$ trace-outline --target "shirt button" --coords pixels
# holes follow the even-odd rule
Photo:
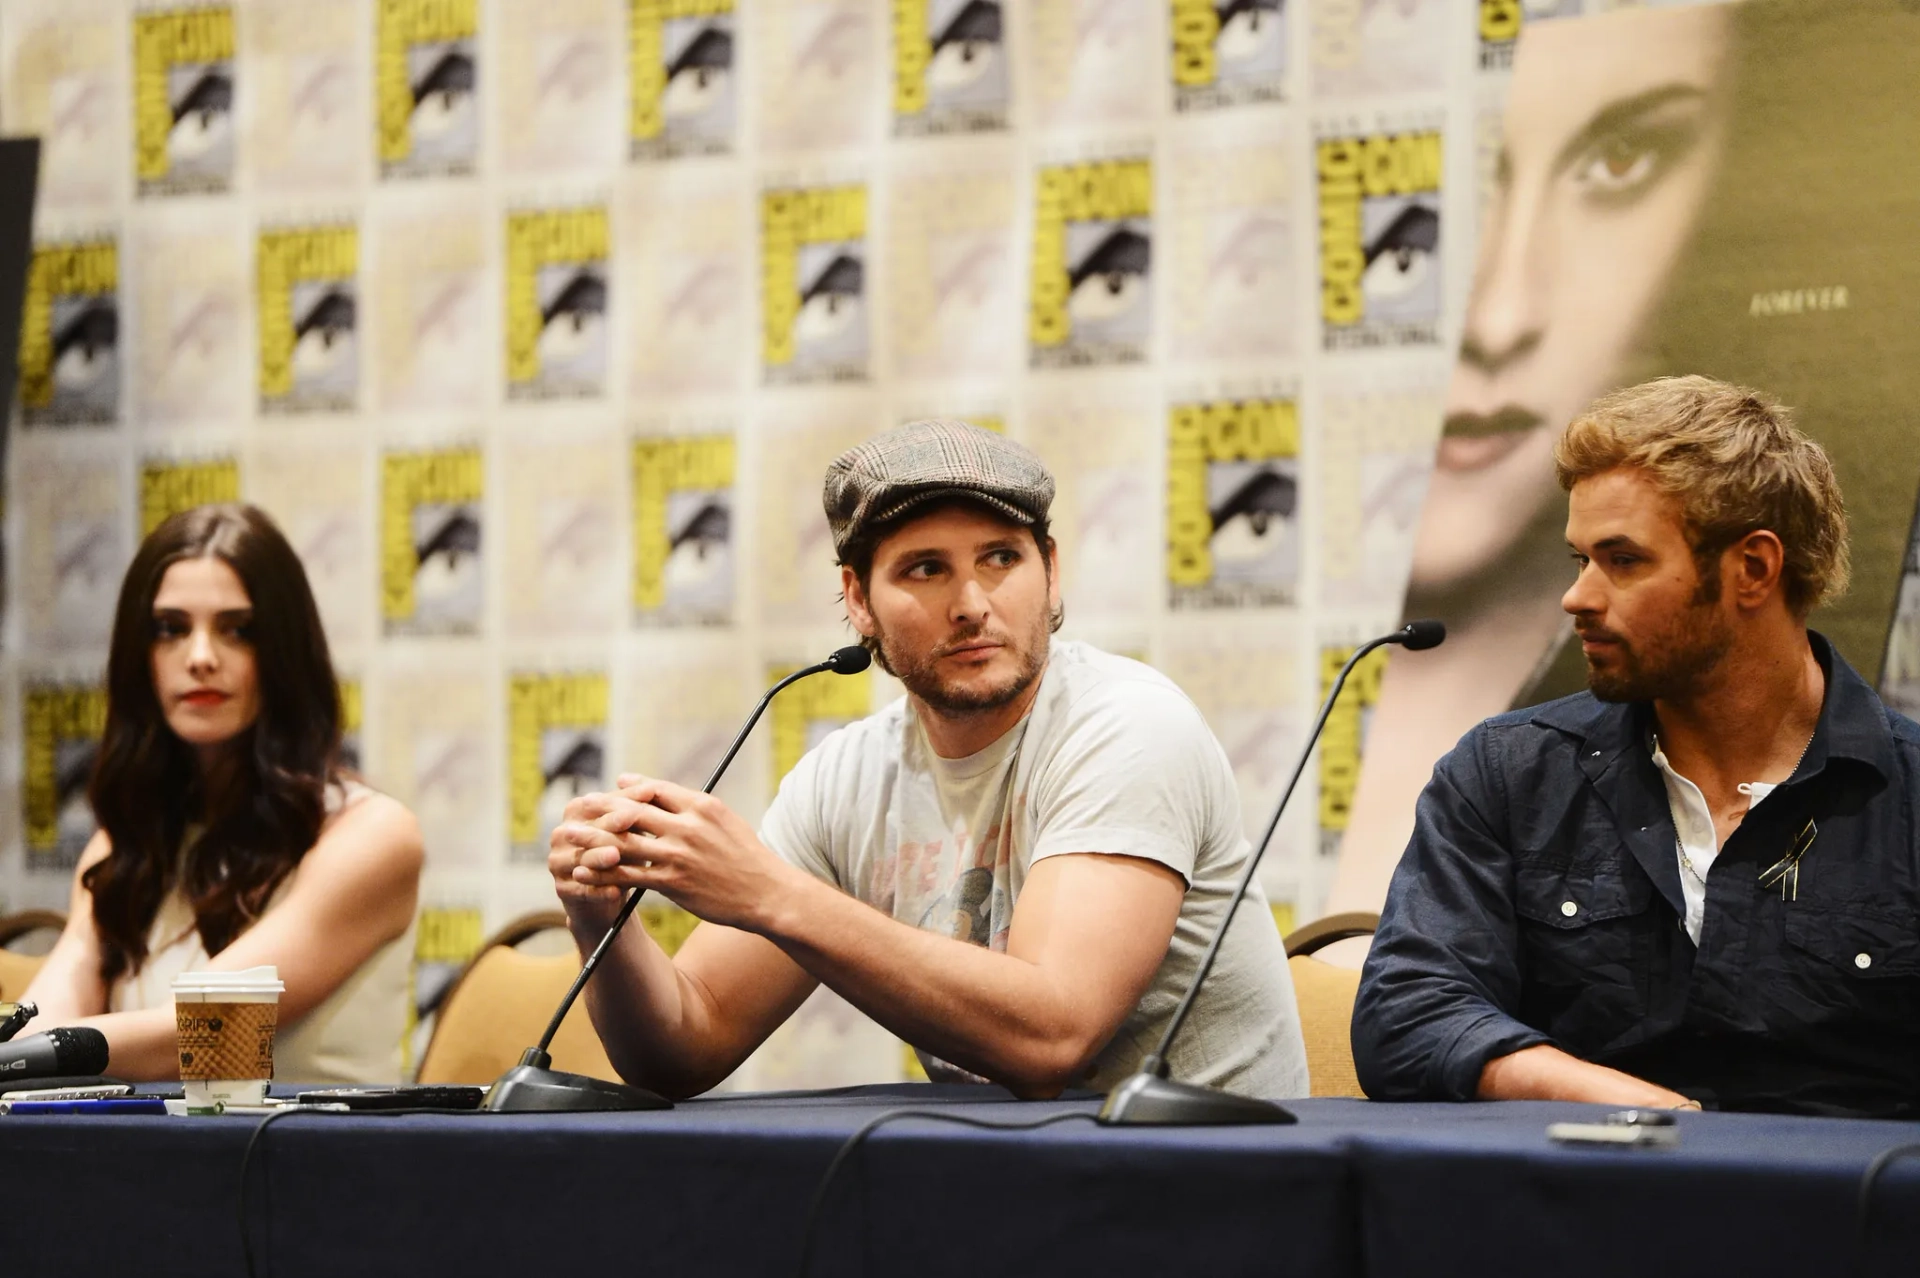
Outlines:
[[[1856,955],[1854,961],[1857,968],[1864,970],[1871,966],[1872,960],[1869,954],[1863,952]]]
[[[1573,901],[1569,900],[1562,903],[1561,910],[1563,916],[1571,918],[1577,914],[1579,906]],[[1864,954],[1860,958],[1865,959]]]

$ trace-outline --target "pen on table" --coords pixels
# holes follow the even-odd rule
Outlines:
[[[105,1097],[34,1101],[0,1101],[0,1112],[18,1116],[33,1115],[104,1114],[162,1114],[166,1112],[164,1098],[156,1097]]]

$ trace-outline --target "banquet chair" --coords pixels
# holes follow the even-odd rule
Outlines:
[[[19,952],[13,948],[18,941],[38,932],[49,931],[56,935],[64,928],[66,920],[64,914],[46,910],[27,910],[0,918],[0,1001],[18,1000],[44,961],[44,952],[35,954]]]
[[[572,944],[555,954],[528,954],[515,947],[541,934],[565,927],[565,915],[558,911],[533,913],[514,921],[486,941],[438,1002],[438,1016],[418,1073],[419,1083],[489,1084],[517,1063],[525,1049],[536,1043],[581,965]],[[589,1019],[583,995],[571,1009],[550,1046],[553,1068],[618,1081]]]
[[[1352,1010],[1360,979],[1359,970],[1337,967],[1311,955],[1333,942],[1371,935],[1377,929],[1379,915],[1365,912],[1348,912],[1325,917],[1289,932],[1283,942],[1296,994],[1309,1065],[1310,1094],[1315,1097],[1364,1098],[1353,1062],[1350,1029]]]

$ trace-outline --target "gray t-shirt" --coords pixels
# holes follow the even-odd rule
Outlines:
[[[1051,855],[1087,853],[1129,855],[1168,865],[1189,885],[1168,951],[1142,998],[1095,1060],[1089,1086],[1105,1091],[1132,1073],[1156,1044],[1222,918],[1227,899],[1250,853],[1229,761],[1195,705],[1169,680],[1150,668],[1074,641],[1055,641],[1034,705],[1022,722],[972,757],[944,760],[934,754],[906,698],[827,737],[788,774],[762,824],[761,840],[790,862],[908,925],[1004,951],[1014,907],[1032,863]],[[1270,1099],[1307,1095],[1308,1075],[1298,1012],[1282,944],[1257,881],[1232,924],[1220,955],[1169,1055],[1174,1078]],[[921,1053],[931,1077],[954,1077],[954,1068]]]

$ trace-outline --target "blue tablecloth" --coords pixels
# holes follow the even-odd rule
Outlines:
[[[1876,1151],[1920,1138],[1920,1127],[1899,1124],[1684,1114],[1678,1150],[1563,1149],[1545,1141],[1546,1122],[1601,1112],[1572,1105],[1389,1106],[1308,1100],[1295,1127],[1111,1131],[1075,1121],[1025,1133],[984,1132],[912,1120],[884,1128],[847,1164],[822,1215],[816,1275],[1287,1275],[1604,1274],[1812,1278],[1849,1272],[1858,1177]],[[919,1086],[788,1097],[718,1098],[636,1115],[316,1115],[278,1121],[264,1136],[248,1170],[250,1233],[262,1275],[339,1275],[794,1274],[805,1210],[827,1162],[844,1139],[872,1116],[910,1102],[999,1122],[1094,1110],[1092,1100],[1023,1105],[991,1089]],[[241,1275],[238,1209],[240,1158],[258,1118],[0,1118],[0,1274]],[[1882,1180],[1875,1220],[1876,1273],[1920,1273],[1920,1161],[1894,1165]]]

